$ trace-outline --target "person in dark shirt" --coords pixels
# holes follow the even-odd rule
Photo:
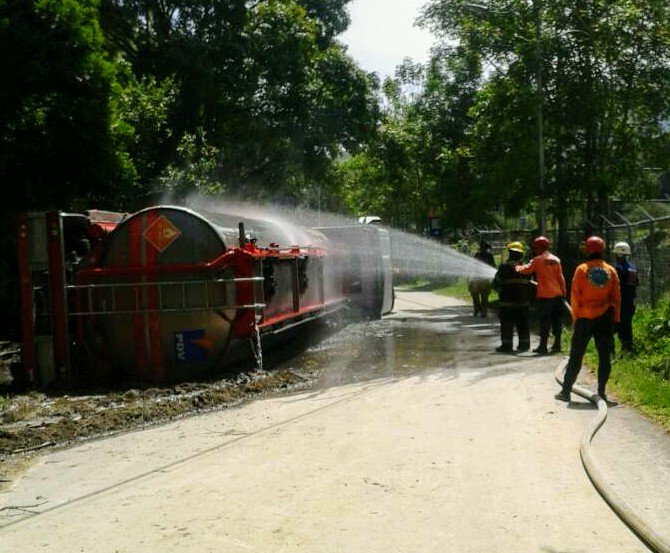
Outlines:
[[[530,337],[528,321],[528,313],[533,291],[530,276],[519,274],[515,268],[521,265],[524,251],[523,243],[513,242],[507,245],[508,260],[501,264],[493,280],[493,287],[499,294],[499,311],[501,344],[496,350],[497,352],[512,353],[515,327],[518,337],[517,352],[526,352],[530,347]]]
[[[618,335],[621,344],[622,352],[629,353],[633,351],[633,340],[632,323],[634,314],[636,310],[636,293],[639,282],[639,276],[636,266],[630,261],[631,249],[629,243],[621,241],[614,245],[613,252],[616,259],[616,263],[615,267],[619,277],[621,293],[621,303],[620,320],[615,329]]]
[[[472,297],[475,317],[479,314],[485,318],[488,314],[489,297],[491,289],[491,280],[486,278],[473,278],[468,284],[468,289]],[[474,257],[480,261],[493,267],[496,266],[494,257],[491,251],[491,246],[487,241],[481,240],[479,249]]]

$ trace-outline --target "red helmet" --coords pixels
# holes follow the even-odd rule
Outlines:
[[[585,249],[588,254],[594,254],[603,252],[605,248],[605,241],[601,238],[597,236],[591,236],[586,239],[585,244]]]
[[[543,236],[538,236],[533,243],[533,248],[536,253],[541,253],[548,250],[550,246],[550,241],[547,237]]]

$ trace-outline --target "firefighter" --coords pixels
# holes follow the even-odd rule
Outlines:
[[[598,395],[610,404],[604,391],[611,372],[610,352],[613,340],[613,324],[619,323],[621,298],[619,279],[616,269],[603,260],[604,240],[596,236],[590,236],[585,243],[587,261],[579,265],[575,271],[571,286],[571,303],[573,318],[573,333],[569,358],[566,368],[562,390],[554,397],[559,400],[569,402],[571,389],[581,368],[583,356],[590,339],[594,338],[598,356]]]
[[[491,289],[491,280],[486,278],[473,278],[468,284],[468,289],[473,300],[474,314],[475,318],[480,313],[482,317],[486,318],[488,314],[488,309],[489,297]],[[474,257],[485,264],[495,267],[495,262],[493,254],[491,252],[491,245],[483,239],[479,248]]]
[[[633,351],[633,343],[632,322],[636,307],[635,303],[637,287],[639,283],[639,276],[636,266],[630,261],[631,249],[629,243],[621,241],[615,244],[613,250],[616,260],[616,270],[620,281],[621,299],[621,306],[620,321],[616,327],[619,338],[621,344],[622,352],[629,353]]]
[[[493,280],[493,287],[499,294],[499,311],[501,344],[496,350],[497,352],[512,353],[513,347],[514,329],[516,328],[518,339],[517,352],[524,352],[530,349],[530,338],[528,322],[528,312],[532,295],[532,284],[529,276],[517,274],[515,268],[521,264],[524,251],[523,245],[518,241],[507,244],[508,260],[501,264]]]
[[[517,266],[515,271],[525,275],[535,274],[537,282],[537,292],[536,296],[539,303],[540,317],[540,343],[534,352],[543,355],[548,354],[548,337],[551,329],[554,339],[551,349],[552,353],[559,353],[561,349],[562,319],[565,297],[567,293],[565,280],[560,259],[549,251],[550,247],[550,240],[543,236],[538,236],[533,243],[534,256],[528,264]]]

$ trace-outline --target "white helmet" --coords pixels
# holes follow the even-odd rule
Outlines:
[[[615,244],[613,249],[613,253],[618,256],[622,256],[631,255],[631,250],[630,245],[626,242],[621,241]]]

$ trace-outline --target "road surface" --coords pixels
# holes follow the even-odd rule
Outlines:
[[[394,343],[402,341],[403,330],[414,326],[447,328],[459,352],[441,367],[435,354],[426,370],[366,379],[258,401],[240,407],[185,419],[149,430],[138,431],[47,454],[0,499],[0,541],[3,551],[98,552],[368,552],[372,553],[481,552],[513,553],[644,552],[649,550],[603,501],[586,476],[578,452],[580,438],[595,412],[587,402],[567,405],[554,400],[557,357],[496,355],[497,321],[470,318],[470,306],[426,293],[400,294],[392,317]],[[653,495],[658,482],[644,482],[647,472],[636,473],[635,466],[650,460],[639,452],[648,446],[656,464],[670,461],[667,436],[623,406],[612,411],[594,446],[602,456],[605,472],[615,480],[627,473],[632,480],[621,489],[659,527],[667,526],[668,491]],[[386,351],[387,360],[412,357],[405,347],[401,356]],[[421,348],[439,347],[442,333]],[[637,451],[630,449],[629,439],[637,440]]]

